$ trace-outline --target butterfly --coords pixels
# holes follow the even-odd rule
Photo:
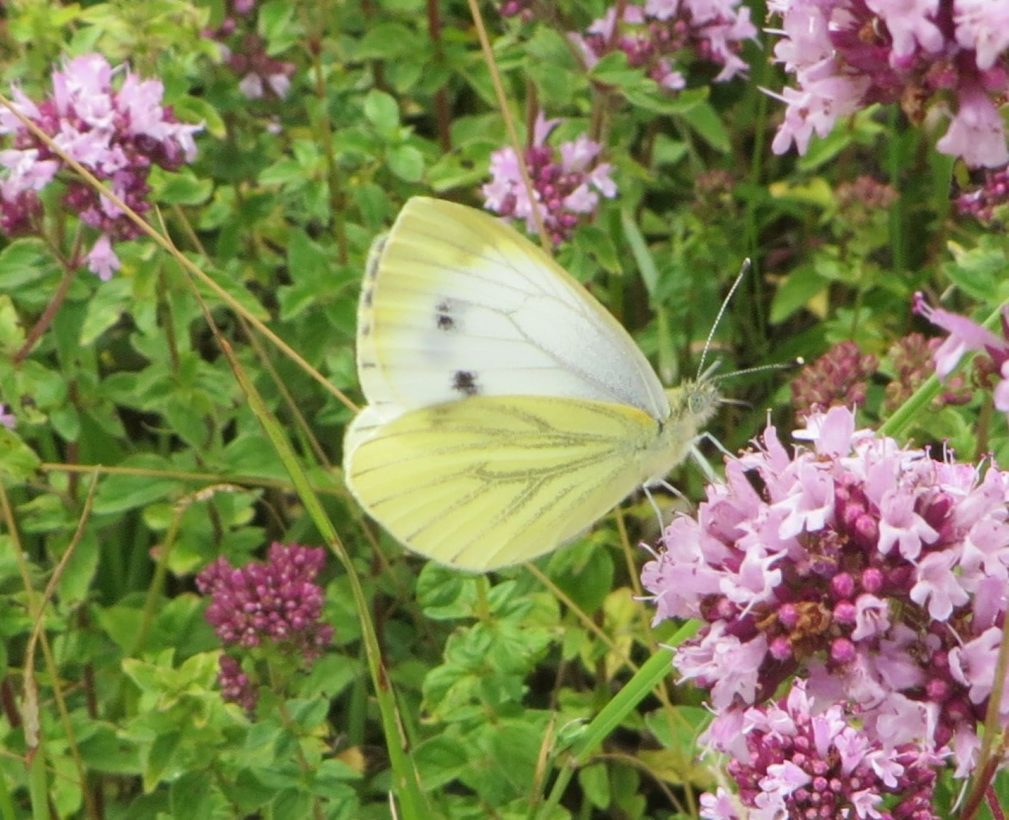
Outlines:
[[[653,369],[622,326],[552,258],[505,223],[475,208],[418,196],[407,201],[388,234],[376,240],[369,255],[359,303],[356,352],[359,381],[368,405],[350,423],[344,441],[345,483],[366,512],[408,549],[451,567],[484,572],[537,558],[577,536],[636,489],[680,463],[721,400],[715,385],[705,376],[665,391]]]

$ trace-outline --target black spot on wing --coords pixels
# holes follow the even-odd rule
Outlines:
[[[454,316],[454,305],[447,299],[443,299],[435,306],[435,321],[437,329],[448,332],[456,329],[456,320]]]
[[[458,392],[465,396],[475,396],[480,392],[475,373],[471,371],[458,370],[454,373],[453,378],[452,388]]]
[[[362,298],[363,305],[367,307],[371,307],[373,302],[374,293],[374,289],[372,287],[368,287],[363,291]]]

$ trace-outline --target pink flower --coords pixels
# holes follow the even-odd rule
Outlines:
[[[929,305],[922,293],[918,291],[914,297],[913,310],[950,334],[944,343],[935,353],[936,372],[940,378],[944,378],[954,369],[965,352],[970,351],[996,350],[1009,352],[1009,345],[994,334],[966,317]]]
[[[956,40],[961,47],[975,50],[977,67],[982,70],[987,70],[993,67],[999,57],[1009,46],[1009,3],[1004,0],[954,0],[954,20],[956,27]]]
[[[823,703],[848,703],[865,726],[868,741],[890,747],[919,743],[936,749],[977,732],[984,705],[966,710],[958,706],[979,691],[975,679],[951,673],[950,653],[968,644],[1005,617],[1009,590],[1009,475],[990,465],[982,480],[974,466],[934,460],[926,451],[905,448],[868,430],[855,430],[852,410],[837,406],[825,414],[812,414],[796,436],[802,443],[790,457],[769,426],[755,448],[726,463],[726,483],[710,485],[696,515],[676,518],[662,536],[665,549],[645,565],[641,580],[657,602],[656,621],[669,617],[699,617],[703,625],[697,636],[682,645],[673,662],[681,677],[707,690],[718,716],[759,704],[794,674],[807,676],[806,693]],[[767,771],[777,785],[774,794],[783,795],[782,780],[791,770]],[[988,666],[973,659],[970,666],[982,680]],[[753,804],[768,808],[775,798],[768,796]],[[880,774],[888,784],[897,775]]]
[[[743,711],[743,731],[726,732],[716,727],[723,722],[738,726],[738,717],[731,712],[719,714],[702,738],[717,750],[732,756],[727,770],[739,792],[734,797],[723,789],[701,797],[701,817],[713,820],[731,820],[743,816],[761,820],[810,817],[915,818],[922,820],[938,820],[931,807],[938,769],[947,753],[908,742],[889,749],[860,730],[858,708],[834,703],[818,709],[802,681],[796,681],[783,699]],[[892,801],[892,813],[880,813],[884,799]],[[742,816],[735,807],[740,804],[748,812]],[[732,737],[730,746],[719,739]]]
[[[987,94],[979,88],[974,87],[961,90],[957,111],[946,133],[937,143],[938,150],[944,153],[962,157],[968,165],[976,167],[996,167],[1005,165],[1009,160],[1009,150],[1006,146],[1006,137],[1001,116]]]
[[[89,269],[104,281],[110,279],[113,273],[119,269],[121,263],[113,249],[108,235],[103,233],[97,239],[87,257],[87,264]]]
[[[541,112],[535,120],[532,145],[526,149],[524,159],[532,182],[535,199],[545,226],[555,245],[565,241],[577,225],[596,211],[600,196],[611,198],[617,194],[616,184],[610,176],[611,165],[598,161],[602,146],[583,135],[554,149],[546,144],[547,139],[560,120],[547,120]],[[504,217],[524,219],[529,233],[536,233],[536,225],[529,193],[521,174],[517,156],[511,147],[506,147],[492,153],[490,162],[491,180],[482,187],[486,207]]]
[[[60,166],[57,160],[39,160],[39,151],[33,147],[25,150],[12,149],[0,150],[0,167],[5,173],[0,192],[4,200],[11,202],[24,192],[36,192],[47,186],[55,176]]]
[[[893,60],[898,60],[913,54],[918,46],[931,53],[939,51],[943,45],[943,35],[934,20],[939,4],[939,0],[866,0],[866,5],[871,11],[875,12],[886,26],[892,39]]]
[[[724,82],[745,71],[748,67],[738,55],[743,42],[756,36],[748,8],[740,6],[739,0],[646,0],[643,6],[633,2],[627,3],[618,22],[616,7],[610,7],[605,15],[592,23],[582,35],[571,33],[570,38],[584,55],[586,65],[591,68],[605,55],[618,51],[625,53],[629,65],[642,69],[663,88],[673,92],[686,86],[686,82],[677,65],[694,59],[722,66],[714,82]]]
[[[795,79],[797,88],[772,95],[786,103],[785,118],[771,147],[781,154],[794,143],[800,153],[806,152],[812,133],[825,137],[837,119],[876,103],[900,103],[913,121],[920,122],[928,108],[938,105],[944,113],[951,97],[956,111],[945,136],[937,143],[938,150],[964,159],[969,165],[995,167],[1007,161],[1004,130],[997,110],[1009,89],[1009,8],[1004,0],[953,0],[949,4],[935,0],[774,0],[768,9],[781,17],[780,41],[774,46],[775,57]]]
[[[171,171],[196,155],[193,134],[202,127],[178,123],[170,110],[162,105],[163,86],[159,80],[140,80],[125,68],[114,68],[100,54],[86,54],[66,61],[61,70],[53,71],[51,96],[37,105],[16,88],[13,93],[18,109],[50,137],[57,146],[105,183],[136,212],[143,215],[150,207],[148,177],[153,164]],[[0,226],[8,233],[23,233],[37,226],[42,204],[36,193],[53,182],[64,168],[63,161],[10,114],[0,116],[0,134],[10,135],[14,147],[0,151],[0,164],[7,171],[0,189]],[[111,242],[135,237],[138,230],[121,210],[74,176],[67,183],[63,204],[85,224],[101,233],[85,260],[89,269],[106,279],[120,266]],[[121,76],[118,90],[113,82]]]
[[[984,364],[986,370],[997,373],[1001,377],[992,393],[996,408],[1004,412],[1009,412],[1009,307],[1003,308],[1002,323],[1003,339],[966,317],[929,305],[921,292],[915,294],[913,310],[950,334],[935,351],[934,356],[937,376],[942,380],[956,367],[961,357],[968,351],[985,352],[991,361]]]

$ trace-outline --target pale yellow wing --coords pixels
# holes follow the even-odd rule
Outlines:
[[[503,222],[481,211],[446,201],[419,197],[407,201],[388,234],[376,242],[368,261],[359,305],[357,347],[359,378],[370,410],[357,427],[357,439],[366,438],[369,430],[407,411],[473,396],[537,395],[579,398],[634,406],[659,420],[670,412],[662,387],[650,365],[620,324],[575,280],[540,249]]]
[[[680,461],[690,436],[663,436],[660,423],[638,408],[606,402],[534,396],[476,397],[411,411],[372,430],[368,436],[347,435],[358,444],[346,452],[344,465],[347,484],[366,511],[408,548],[447,565],[468,570],[487,570],[530,560],[573,538],[616,505],[657,468]]]

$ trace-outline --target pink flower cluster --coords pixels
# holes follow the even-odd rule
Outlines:
[[[769,424],[757,448],[727,463],[725,484],[712,484],[695,517],[679,517],[663,532],[663,550],[643,569],[642,582],[654,596],[657,622],[669,618],[700,618],[702,631],[678,651],[675,664],[682,677],[708,690],[718,713],[708,734],[724,738],[738,732],[747,709],[770,698],[781,684],[795,675],[806,680],[806,694],[820,706],[839,703],[854,710],[866,742],[892,752],[913,743],[931,754],[952,754],[957,778],[971,773],[979,744],[978,731],[990,696],[1009,592],[1009,473],[932,458],[927,451],[908,449],[869,430],[856,431],[852,411],[839,406],[811,417],[795,437],[804,443],[790,456]],[[1001,721],[1009,724],[1009,692],[1002,682]]]
[[[601,146],[584,135],[554,148],[545,144],[549,134],[560,123],[559,119],[548,120],[540,113],[535,122],[532,143],[525,151],[524,159],[532,184],[534,196],[546,229],[555,245],[568,239],[576,225],[594,212],[601,196],[611,198],[617,194],[617,187],[610,175],[611,164],[598,162]],[[482,187],[486,208],[503,217],[524,219],[529,233],[535,234],[537,229],[529,193],[521,174],[517,155],[511,147],[505,147],[491,154],[490,172],[492,179]]]
[[[915,293],[913,310],[950,334],[935,350],[933,355],[937,377],[944,380],[957,365],[961,357],[968,351],[985,352],[988,358],[980,362],[980,369],[988,375],[997,375],[997,383],[993,391],[994,406],[1000,411],[1009,413],[1009,307],[1003,308],[1002,321],[1003,339],[968,318],[942,309],[930,306],[922,293]]]
[[[926,338],[923,334],[914,332],[897,339],[888,351],[889,368],[895,376],[886,386],[883,408],[887,412],[892,412],[911,396],[934,371],[934,355],[944,342],[937,338]],[[971,400],[972,392],[965,384],[964,378],[958,375],[946,381],[943,391],[933,399],[932,405],[937,408],[947,405],[963,405]]]
[[[744,40],[755,38],[756,30],[750,19],[750,11],[737,0],[646,0],[643,5],[634,3],[616,4],[601,18],[593,22],[583,35],[568,35],[582,51],[588,66],[593,67],[603,56],[616,51],[625,52],[629,65],[642,69],[663,88],[674,92],[685,87],[685,79],[677,67],[682,58],[690,56],[722,67],[714,81],[726,81],[746,70],[747,65],[738,55]],[[622,13],[618,22],[618,9],[622,6]]]
[[[276,59],[268,54],[266,41],[255,32],[256,20],[252,13],[256,7],[256,0],[231,0],[231,14],[227,15],[217,27],[203,32],[204,36],[217,41],[224,61],[235,74],[240,77],[239,90],[247,99],[259,99],[270,93],[283,100],[290,88],[290,79],[296,69],[293,63]]]
[[[147,180],[152,164],[171,170],[196,157],[193,135],[202,127],[182,124],[161,103],[164,89],[160,80],[142,80],[124,68],[113,69],[102,55],[89,54],[66,61],[62,71],[53,71],[51,96],[37,104],[16,87],[12,94],[18,110],[48,135],[59,148],[104,182],[132,209],[141,215],[149,209]],[[9,110],[0,111],[0,134],[11,136],[12,146],[0,152],[0,229],[11,235],[37,231],[42,209],[38,194],[65,169],[63,161],[25,127]],[[87,257],[87,266],[104,280],[120,267],[111,241],[134,238],[139,231],[119,208],[72,175],[66,183],[65,203],[85,224],[101,232]],[[113,77],[118,73],[123,80],[113,89]]]
[[[241,663],[234,657],[225,654],[220,656],[219,661],[218,684],[220,688],[222,699],[240,705],[246,712],[253,712],[258,702],[259,694],[259,689],[242,668]]]
[[[861,406],[865,404],[869,379],[878,368],[877,358],[870,354],[863,354],[853,341],[847,340],[835,345],[814,362],[805,366],[791,384],[793,408],[799,416],[814,411],[823,411],[834,405]]]
[[[732,756],[727,770],[740,789],[737,797],[720,787],[716,793],[702,795],[700,816],[706,820],[741,820],[736,800],[749,810],[745,816],[750,820],[778,820],[782,818],[859,818],[941,820],[931,809],[937,769],[943,758],[909,743],[888,751],[878,740],[870,740],[854,725],[857,721],[852,709],[836,704],[818,710],[803,681],[798,680],[781,700],[759,707],[751,707],[737,715],[738,725],[719,737],[708,736],[713,747]],[[891,810],[883,810],[884,796],[895,802]]]
[[[837,119],[850,115],[869,104],[900,102],[910,119],[920,121],[931,106],[941,113],[952,108],[952,120],[937,146],[942,153],[963,158],[969,166],[997,167],[1009,161],[1004,128],[998,108],[1009,88],[1009,4],[998,0],[770,0],[767,8],[781,17],[780,40],[775,48],[775,57],[796,80],[797,88],[785,88],[779,97],[787,106],[784,120],[773,142],[773,151],[783,154],[794,143],[801,154],[806,152],[812,133],[826,137]]]
[[[331,641],[334,632],[329,625],[322,622],[323,591],[314,581],[324,564],[325,554],[322,549],[276,543],[270,546],[267,563],[252,562],[241,568],[234,568],[223,556],[203,570],[195,580],[200,594],[212,596],[205,617],[224,644],[252,648],[268,641],[299,654],[307,661],[313,661]]]

